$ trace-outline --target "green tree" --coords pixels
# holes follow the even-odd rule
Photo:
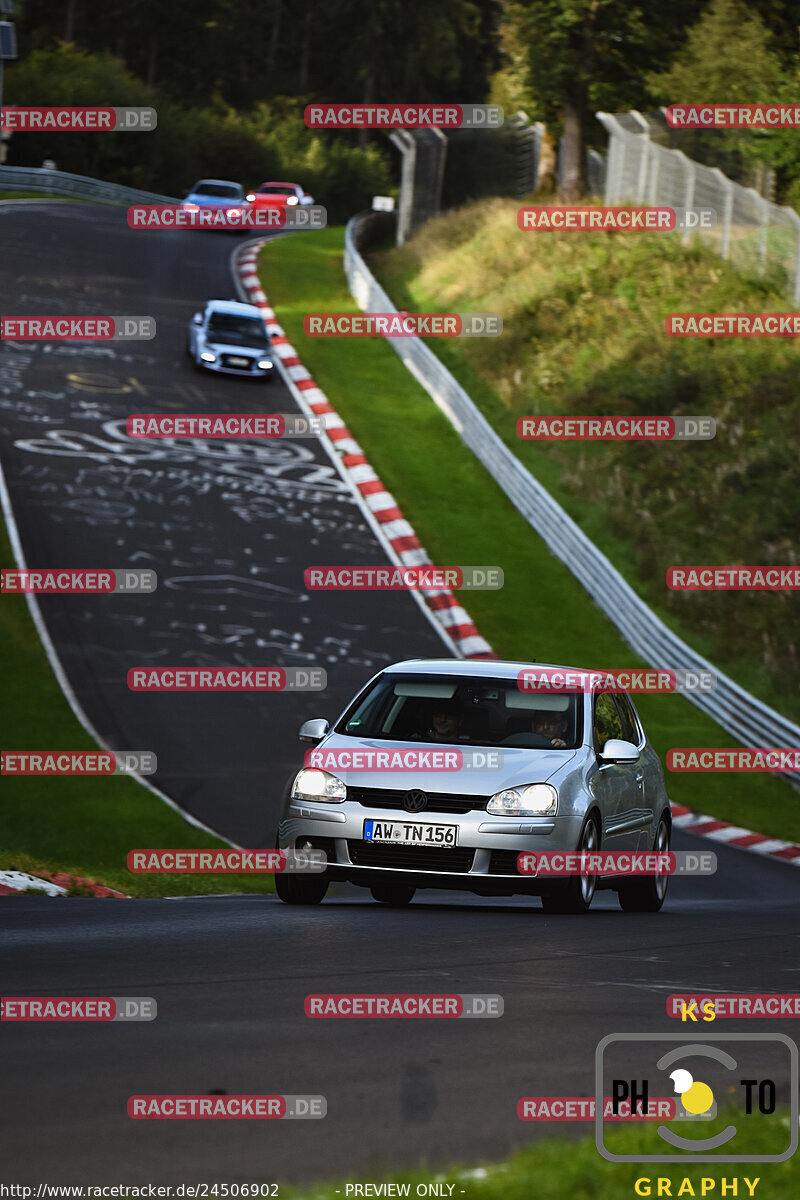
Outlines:
[[[774,100],[779,92],[781,76],[781,61],[771,48],[771,34],[755,11],[740,0],[713,0],[688,33],[686,43],[665,72],[649,74],[648,84],[660,103],[699,103],[752,102]]]

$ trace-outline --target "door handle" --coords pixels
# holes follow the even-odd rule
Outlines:
[[[636,781],[638,785],[641,785],[644,777],[642,773],[637,773],[635,777]]]

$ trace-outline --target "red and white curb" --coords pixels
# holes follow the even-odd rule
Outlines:
[[[315,415],[323,417],[327,435],[365,510],[378,523],[398,565],[409,566],[433,565],[431,560],[391,494],[387,491],[357,442],[322,390],[313,380],[278,322],[263,290],[255,266],[257,255],[262,243],[248,245],[240,251],[235,260],[239,278],[252,303],[260,310],[275,351],[290,385],[302,394],[302,399]],[[497,658],[491,646],[481,635],[460,602],[449,589],[420,589],[428,607],[463,658]]]
[[[776,858],[794,865],[800,866],[800,845],[764,835],[713,817],[692,812],[684,806],[672,804],[673,825],[694,836],[701,836],[764,856]]]
[[[91,890],[94,896],[105,897],[130,898],[123,894],[99,884],[77,877],[61,873],[52,874],[44,872],[40,877],[25,872],[12,870],[8,871],[0,871],[0,895],[11,895],[29,891],[35,891],[50,896],[67,896],[69,886],[78,884]]]

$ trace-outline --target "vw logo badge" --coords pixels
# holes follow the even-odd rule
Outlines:
[[[427,796],[423,791],[415,789],[407,792],[403,799],[403,805],[406,811],[411,812],[419,812],[426,808],[428,800]]]

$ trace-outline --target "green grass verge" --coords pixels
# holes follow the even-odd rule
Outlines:
[[[638,1195],[657,1197],[659,1179],[671,1181],[671,1192],[662,1189],[661,1196],[706,1196],[706,1200],[721,1198],[721,1179],[728,1179],[727,1197],[732,1195],[731,1178],[739,1178],[736,1196],[748,1198],[751,1194],[743,1179],[758,1180],[754,1194],[757,1200],[792,1200],[800,1187],[800,1156],[783,1163],[707,1164],[611,1163],[599,1156],[593,1136],[574,1141],[567,1138],[548,1137],[517,1152],[506,1162],[435,1172],[421,1170],[370,1174],[369,1183],[387,1182],[410,1186],[409,1192],[394,1193],[415,1198],[417,1185],[438,1182],[453,1185],[452,1200],[493,1200],[631,1200]],[[751,1130],[744,1126],[755,1119],[731,1112],[727,1115],[747,1138],[747,1148],[737,1152],[773,1154],[782,1149],[771,1122],[780,1121],[783,1147],[788,1139],[788,1116],[775,1116],[757,1121]],[[628,1124],[606,1131],[606,1144],[616,1153],[659,1153],[665,1146],[650,1126]],[[359,1181],[354,1175],[347,1180],[328,1184],[281,1188],[293,1200],[344,1200],[346,1183]],[[701,1192],[701,1179],[715,1181],[713,1188],[707,1183],[705,1193]],[[716,1131],[724,1122],[708,1122]],[[690,1187],[681,1182],[688,1178]]]
[[[503,440],[549,490],[661,618],[697,650],[771,706],[800,722],[800,660],[796,632],[797,597],[791,593],[670,592],[665,585],[666,567],[675,564],[797,563],[796,531],[800,520],[800,472],[794,448],[800,429],[800,408],[796,396],[798,349],[795,339],[669,338],[663,327],[668,312],[787,311],[785,280],[773,271],[760,279],[721,261],[714,249],[696,242],[687,248],[673,235],[521,232],[516,225],[517,202],[497,200],[473,205],[430,222],[405,248],[370,255],[370,265],[397,305],[413,311],[497,311],[504,317],[504,335],[491,339],[430,339],[429,346],[456,376]],[[702,443],[533,443],[516,438],[517,418],[535,414],[711,415],[719,422],[715,440]]]
[[[103,202],[78,197],[54,195],[42,192],[8,191],[0,191],[0,200],[9,200],[40,199],[53,201],[72,202],[98,204]]]
[[[19,777],[3,777],[0,810],[0,869],[71,873],[134,896],[155,896],[274,891],[273,877],[250,875],[131,875],[126,865],[128,851],[135,848],[217,848],[226,844],[188,823],[156,796],[128,777]],[[53,674],[33,624],[24,597],[4,594],[0,599],[0,743],[5,750],[90,750],[97,747],[73,714]],[[0,520],[0,566],[15,567],[4,525]]]
[[[342,268],[343,229],[330,228],[310,236],[276,240],[262,249],[259,262],[263,286],[300,356],[347,424],[417,532],[435,563],[498,565],[505,571],[505,586],[500,592],[476,592],[465,595],[466,609],[501,657],[591,667],[622,667],[644,665],[636,661],[609,620],[602,615],[565,566],[555,559],[453,430],[448,421],[404,367],[392,349],[380,339],[311,339],[302,334],[303,315],[312,311],[358,311],[348,291]],[[791,787],[769,775],[666,775],[671,800],[772,835],[800,839],[800,806]],[[636,703],[659,754],[678,746],[729,746],[737,744],[696,707],[678,696],[639,696]]]

